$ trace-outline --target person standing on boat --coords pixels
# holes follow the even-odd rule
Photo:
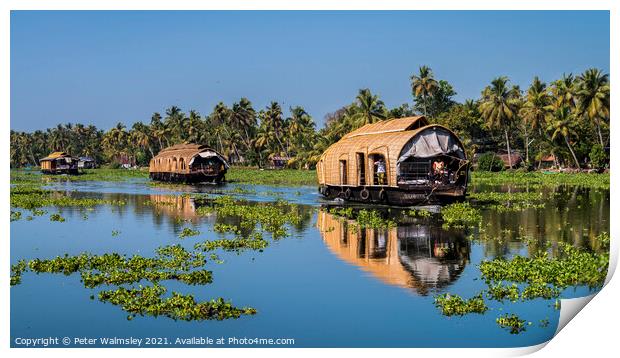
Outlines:
[[[385,181],[385,175],[386,171],[385,164],[384,160],[382,158],[375,162],[375,164],[377,167],[376,174],[377,172],[378,180],[378,184],[380,185],[384,185]]]

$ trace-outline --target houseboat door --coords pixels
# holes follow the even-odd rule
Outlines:
[[[366,184],[366,164],[365,160],[364,153],[358,153],[360,152],[356,153],[357,159],[357,167],[358,185],[361,186],[365,186]]]

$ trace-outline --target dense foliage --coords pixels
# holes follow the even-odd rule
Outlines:
[[[287,115],[276,101],[258,111],[246,97],[229,106],[221,102],[216,105],[211,114],[202,115],[193,109],[186,113],[176,106],[167,107],[163,115],[154,112],[148,122],[134,122],[130,129],[121,123],[106,131],[90,125],[68,123],[30,133],[11,131],[11,167],[39,164],[38,160],[53,151],[65,151],[77,156],[91,156],[99,163],[115,167],[122,161],[146,166],[151,158],[166,146],[188,142],[207,144],[226,155],[233,164],[259,166],[268,165],[270,157],[279,156],[289,158],[288,165],[294,168],[312,168],[326,148],[347,133],[366,124],[388,119],[423,114],[427,115],[431,121],[448,126],[462,138],[469,154],[506,151],[514,164],[513,153],[516,147],[522,152],[526,166],[532,168],[541,167],[545,158],[552,158],[555,165],[579,167],[587,165],[601,169],[608,164],[609,130],[609,76],[596,69],[589,69],[579,76],[566,75],[548,85],[535,78],[525,94],[518,86],[511,86],[507,77],[497,77],[483,90],[479,99],[457,103],[453,98],[457,93],[448,81],[435,79],[432,70],[426,66],[421,66],[418,73],[411,77],[413,105],[406,104],[390,109],[368,89],[361,89],[353,102],[325,116],[325,126],[317,131],[313,118],[300,106],[290,107]]]

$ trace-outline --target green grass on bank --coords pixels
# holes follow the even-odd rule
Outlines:
[[[315,170],[298,170],[292,169],[270,170],[262,170],[251,168],[238,168],[232,167],[226,175],[226,180],[229,182],[249,184],[277,185],[300,186],[313,186],[317,185],[317,176]]]
[[[610,173],[601,174],[575,173],[555,173],[533,172],[505,171],[496,173],[484,172],[472,172],[471,183],[475,185],[485,184],[494,185],[510,184],[515,185],[534,185],[549,186],[560,185],[581,186],[605,189],[609,189],[610,183]],[[273,170],[262,170],[254,168],[232,167],[228,172],[226,176],[227,181],[232,183],[262,185],[317,186],[317,178],[315,170],[297,170],[293,169]],[[105,181],[114,182],[132,179],[148,179],[148,168],[142,168],[137,170],[117,169],[90,169],[79,175],[42,175],[37,171],[11,170],[11,183],[39,183],[47,181]]]

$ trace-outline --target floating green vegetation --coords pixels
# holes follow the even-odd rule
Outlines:
[[[549,292],[544,286],[550,285],[562,290],[569,286],[586,285],[592,288],[601,287],[605,280],[609,263],[609,253],[600,254],[573,247],[567,244],[560,244],[561,256],[551,259],[546,251],[531,258],[516,256],[509,260],[500,257],[490,261],[481,261],[480,268],[482,278],[488,283],[503,281],[508,281],[527,284],[531,286],[529,297],[536,297],[536,292],[540,293],[542,297],[548,296]]]
[[[472,227],[480,225],[482,218],[480,211],[476,208],[472,207],[468,202],[458,202],[445,206],[441,209],[441,213],[443,221],[445,227]]]
[[[479,192],[472,192],[468,194],[469,198],[486,207],[498,212],[519,211],[530,208],[542,208],[545,206],[544,201],[546,198],[542,191],[507,192],[485,191]]]
[[[487,292],[488,297],[501,302],[506,299],[511,300],[509,301],[515,302],[520,298],[520,292],[518,287],[515,283],[509,286],[504,286],[502,282],[493,285],[489,285]]]
[[[559,185],[576,186],[604,189],[609,189],[610,185],[610,177],[609,173],[598,174],[592,173],[560,173],[538,172],[524,172],[508,171],[496,173],[482,172],[476,171],[472,173],[472,184],[477,185],[481,184],[496,185],[512,184],[522,186],[531,185],[555,186]]]
[[[335,207],[330,209],[327,211],[331,214],[341,217],[345,219],[353,219],[354,217],[353,207],[342,208],[338,208]]]
[[[213,230],[216,232],[221,233],[229,233],[227,232],[233,233],[239,235],[241,235],[241,231],[237,226],[228,224],[216,223],[214,226]]]
[[[99,255],[85,253],[75,256],[67,255],[48,260],[34,259],[27,262],[23,259],[11,267],[11,286],[22,283],[22,273],[29,271],[36,273],[61,273],[67,276],[77,272],[81,275],[81,281],[86,288],[95,288],[101,285],[112,285],[121,286],[114,290],[103,291],[99,293],[99,299],[119,306],[124,310],[134,315],[164,316],[175,319],[188,320],[196,320],[238,318],[240,315],[255,314],[256,310],[252,308],[236,308],[221,298],[204,302],[196,302],[192,296],[172,292],[171,297],[162,297],[167,290],[159,284],[160,281],[175,280],[191,285],[205,285],[213,282],[212,272],[201,268],[208,262],[200,251],[188,251],[180,245],[158,247],[155,257],[144,257],[136,255],[129,257],[115,253]],[[119,285],[136,284],[148,280],[153,286],[133,288],[126,288]],[[226,242],[235,240],[219,240],[217,247],[227,247]],[[217,255],[213,254],[212,259],[221,263]]]
[[[46,190],[36,186],[27,185],[11,186],[10,193],[10,206],[14,208],[21,208],[31,210],[38,208],[51,206],[62,207],[91,207],[99,205],[117,205],[119,206],[127,204],[123,201],[117,200],[109,200],[90,198],[76,198],[69,196],[63,192],[57,192],[50,190]]]
[[[188,237],[196,236],[200,234],[200,231],[187,227],[185,227],[181,232],[178,237],[182,239]]]
[[[11,268],[10,285],[13,286],[21,283],[21,276],[23,272],[27,269],[27,263],[25,260],[21,260],[16,264],[12,265]]]
[[[299,207],[282,200],[278,200],[272,203],[251,203],[241,200],[236,200],[230,196],[221,196],[211,200],[201,196],[193,200],[205,204],[195,211],[200,215],[206,215],[215,212],[220,216],[239,221],[238,228],[247,231],[246,237],[257,231],[259,226],[262,231],[269,232],[275,240],[289,235],[285,225],[298,225],[302,222],[302,217],[299,212]],[[229,231],[230,227],[217,226],[219,230]]]
[[[170,298],[161,298],[166,292],[166,288],[158,285],[128,289],[121,287],[115,290],[103,291],[99,293],[99,300],[121,306],[123,310],[135,315],[165,316],[177,320],[193,321],[194,320],[221,320],[233,318],[238,318],[242,315],[252,315],[256,314],[256,310],[248,307],[240,308],[234,307],[231,303],[227,302],[222,298],[204,302],[197,302],[192,295],[184,295],[174,292]],[[127,318],[131,320],[132,315]]]
[[[432,216],[432,214],[431,212],[427,210],[416,209],[412,209],[408,211],[405,214],[411,217],[428,218]]]
[[[393,220],[384,218],[381,212],[377,210],[363,209],[355,210],[351,207],[341,208],[335,207],[327,210],[327,212],[337,217],[341,220],[352,220],[356,222],[350,223],[358,228],[364,228],[381,229],[394,227],[398,224]]]
[[[190,251],[179,245],[164,246],[157,249],[154,257],[145,257],[138,255],[129,256],[112,253],[97,255],[85,253],[74,256],[67,255],[46,260],[36,259],[21,261],[11,267],[11,286],[22,283],[22,274],[27,271],[38,274],[45,273],[79,274],[83,285],[91,290],[101,286],[117,286],[117,288],[99,292],[99,299],[119,306],[130,314],[129,319],[137,315],[165,316],[173,319],[188,320],[224,319],[256,314],[256,310],[252,308],[238,308],[221,298],[198,303],[191,295],[185,295],[175,292],[165,296],[166,290],[160,283],[173,280],[189,285],[206,285],[213,282],[213,273],[203,267],[208,263],[204,253],[209,251],[211,262],[223,263],[215,250],[238,252],[249,250],[261,251],[270,244],[263,237],[263,231],[271,233],[274,240],[288,235],[285,226],[301,224],[302,218],[298,207],[282,200],[273,203],[253,204],[243,201],[236,201],[229,197],[221,197],[211,200],[204,196],[200,199],[208,206],[208,212],[215,212],[238,222],[239,226],[224,224],[219,226],[220,230],[235,233],[235,237],[200,242],[194,245],[194,249]],[[181,232],[182,236],[198,235],[197,231],[187,227]],[[151,286],[141,286],[145,282],[151,282]]]
[[[264,240],[259,232],[254,232],[251,237],[236,237],[233,239],[229,239],[209,240],[195,244],[194,249],[201,250],[206,252],[218,249],[222,249],[225,251],[229,251],[240,252],[246,250],[255,250],[260,252],[268,246],[268,241]]]
[[[112,236],[115,237],[116,237],[120,235],[120,231],[118,230],[112,230]]]
[[[496,319],[497,324],[501,327],[509,330],[511,334],[518,334],[526,330],[525,320],[520,319],[517,315],[513,314],[506,314],[502,315]]]
[[[61,222],[65,222],[66,220],[65,218],[60,215],[62,214],[57,213],[53,213],[55,214],[50,215],[50,221]]]
[[[11,209],[10,214],[10,221],[15,221],[20,219],[22,215],[23,214],[19,211],[12,211]]]
[[[516,256],[510,259],[500,257],[492,260],[482,261],[479,266],[482,278],[487,285],[486,298],[500,302],[507,300],[512,302],[532,300],[540,298],[548,300],[555,298],[554,309],[560,309],[560,302],[559,298],[563,290],[571,286],[587,286],[591,289],[601,288],[606,278],[609,262],[609,252],[599,253],[574,247],[567,244],[559,243],[560,254],[552,259],[546,251],[539,253],[533,257]],[[443,314],[448,316],[469,313],[469,300],[464,300],[457,296],[448,294],[435,297],[435,305],[441,309]],[[511,333],[517,334],[525,330],[525,322],[514,315],[506,315],[498,318],[497,322],[503,327],[509,329]],[[595,241],[607,242],[610,238],[606,232],[597,237]],[[475,303],[480,307],[485,305],[482,293],[474,298],[482,302]]]
[[[434,302],[436,307],[440,309],[443,315],[449,316],[458,315],[462,316],[466,314],[473,313],[483,314],[488,310],[481,293],[469,299],[464,299],[457,295],[445,294],[436,296]]]
[[[355,219],[360,228],[373,228],[375,229],[396,227],[396,222],[390,219],[384,219],[381,215],[379,211],[375,210],[369,210],[363,209],[358,211],[357,216]]]

